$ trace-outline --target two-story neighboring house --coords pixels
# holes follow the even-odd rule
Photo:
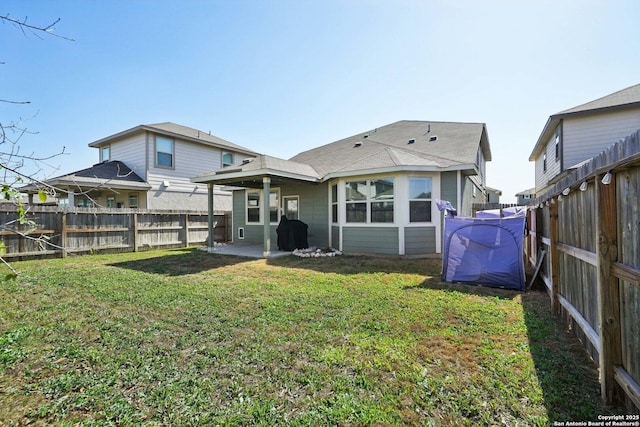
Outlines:
[[[530,161],[535,161],[535,194],[542,194],[560,179],[581,163],[597,155],[603,150],[640,129],[640,84],[638,84],[584,104],[551,115],[545,125],[529,158]]]
[[[169,122],[164,123],[140,125],[92,142],[88,145],[99,150],[99,163],[85,169],[48,180],[44,182],[56,189],[59,203],[63,205],[87,207],[94,206],[170,210],[174,209],[206,211],[208,206],[208,193],[206,185],[192,183],[189,178],[256,156],[256,152],[217,137],[206,132]],[[231,192],[215,186],[214,199],[217,211],[231,211]]]
[[[361,133],[300,153],[288,160],[262,155],[251,161],[247,161],[193,178],[194,183],[236,186],[233,201],[234,240],[252,244],[262,244],[266,255],[271,251],[271,242],[276,242],[277,227],[282,215],[308,224],[308,242],[310,246],[324,247],[329,246],[351,253],[373,253],[395,255],[441,254],[442,234],[442,214],[438,208],[438,200],[448,200],[460,215],[471,216],[473,204],[486,202],[486,162],[492,160],[485,123],[470,123],[411,121],[404,120]]]

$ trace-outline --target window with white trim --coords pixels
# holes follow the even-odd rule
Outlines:
[[[130,193],[129,196],[129,208],[138,208],[138,194],[136,193]]]
[[[331,195],[332,223],[337,223],[338,221],[338,188],[337,184],[335,184],[331,186]]]
[[[246,190],[246,203],[247,213],[246,222],[258,224],[263,222],[262,214],[263,202],[263,190]],[[277,223],[279,219],[279,190],[271,190],[269,196],[269,209],[270,213],[269,215],[271,223]]]
[[[432,188],[432,178],[426,177],[416,177],[412,178],[409,178],[409,200],[410,222],[431,222]]]
[[[110,159],[110,146],[108,145],[101,147],[101,162],[109,161]]]
[[[393,223],[394,219],[394,182],[393,178],[382,178],[380,179],[372,180],[350,181],[345,183],[346,197],[346,222],[355,223]]]
[[[229,152],[222,152],[222,167],[229,166],[233,164],[233,153]]]
[[[155,139],[155,152],[156,150],[155,164],[157,167],[170,168],[174,168],[174,140],[170,138],[158,135],[157,135]]]

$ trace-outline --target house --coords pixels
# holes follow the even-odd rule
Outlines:
[[[487,195],[486,202],[489,203],[500,203],[500,197],[502,196],[502,192],[501,190],[488,187],[486,187],[486,191]]]
[[[192,183],[189,178],[258,155],[254,151],[219,138],[206,132],[169,122],[140,125],[92,142],[89,146],[98,149],[99,163],[85,169],[47,180],[45,184],[56,189],[59,204],[80,207],[100,206],[112,208],[138,208],[160,210],[187,210],[206,211],[208,206],[208,192],[206,186]],[[213,193],[218,211],[231,211],[232,192],[216,187]],[[37,191],[37,186],[31,185],[23,189],[32,194]]]
[[[517,204],[521,206],[524,206],[530,203],[535,197],[536,191],[535,193],[535,188],[531,188],[526,190],[525,190],[515,194],[515,196],[517,199]]]
[[[416,121],[399,121],[303,152],[287,160],[264,155],[193,178],[195,184],[211,184],[237,187],[233,194],[233,215],[234,241],[263,245],[265,256],[271,252],[271,242],[277,242],[276,228],[282,215],[290,219],[299,219],[308,225],[309,246],[324,247],[329,246],[351,253],[372,253],[396,255],[441,254],[442,236],[442,214],[436,206],[436,200],[448,200],[463,215],[471,215],[472,204],[486,201],[485,164],[492,159],[485,123],[463,123]]]
[[[640,83],[587,103],[560,112],[550,116],[541,133],[528,160],[535,162],[535,193],[540,195],[581,163],[597,155],[602,151],[640,128]]]

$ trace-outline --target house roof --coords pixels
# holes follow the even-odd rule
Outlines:
[[[288,160],[262,155],[253,160],[238,165],[234,165],[191,179],[195,182],[217,182],[232,185],[246,185],[250,178],[261,185],[261,178],[267,176],[293,178],[316,182],[340,176],[401,170],[421,170],[430,171],[465,170],[475,172],[478,148],[482,149],[485,160],[492,160],[485,124],[480,123],[429,122],[425,121],[401,121],[349,137],[299,154]]]
[[[480,146],[487,161],[492,160],[485,123],[470,123],[411,121],[406,120],[397,122],[343,139],[296,155],[291,160],[310,165],[324,177],[348,175],[358,171],[374,171],[383,169],[408,167],[427,170],[444,170],[473,169],[476,162],[477,151]]]
[[[218,147],[253,156],[258,154],[257,152],[230,142],[211,134],[211,133],[169,122],[152,124],[142,124],[126,130],[95,141],[88,144],[91,147],[98,147],[118,140],[139,132],[147,131],[196,143]]]
[[[309,165],[265,155],[260,155],[255,158],[249,159],[237,164],[193,178],[192,182],[199,182],[224,181],[226,185],[235,185],[239,186],[262,187],[262,178],[269,177],[272,179],[272,184],[277,184],[277,182],[287,180],[299,180],[313,182],[320,182],[321,176]]]
[[[124,163],[120,161],[107,161],[96,164],[91,167],[46,180],[45,183],[54,187],[71,187],[82,188],[105,187],[123,189],[128,189],[147,190],[152,187],[134,172]],[[27,192],[37,190],[37,185],[27,185],[20,190]]]
[[[528,161],[534,161],[542,151],[546,143],[551,137],[561,119],[568,117],[592,115],[605,112],[635,108],[640,108],[640,83],[597,99],[559,112],[550,116],[542,131],[530,156]]]

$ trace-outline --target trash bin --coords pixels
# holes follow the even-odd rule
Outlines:
[[[288,220],[285,215],[283,215],[277,228],[277,235],[278,249],[284,251],[292,251],[295,249],[306,249],[308,246],[308,225],[300,220]]]

